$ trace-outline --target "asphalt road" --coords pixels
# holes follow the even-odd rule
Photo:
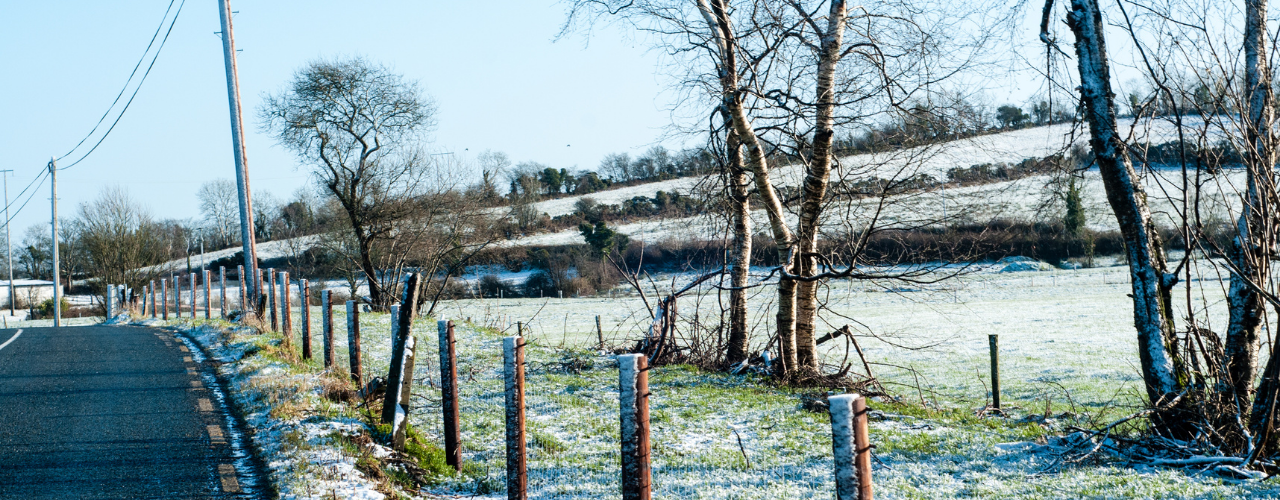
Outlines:
[[[208,384],[212,382],[184,344],[167,331],[140,327],[98,326],[24,329],[15,339],[15,329],[0,330],[0,445],[0,498],[167,498],[252,498],[242,474],[237,472],[228,417]]]

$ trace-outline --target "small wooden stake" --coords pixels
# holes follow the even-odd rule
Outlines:
[[[505,337],[503,344],[506,432],[507,495],[509,500],[527,500],[527,485],[524,386],[524,350],[525,344],[522,337]]]
[[[1000,395],[999,374],[998,351],[998,334],[989,334],[990,366],[992,389],[992,407],[998,411],[1001,407]]]
[[[461,440],[460,436],[456,357],[453,321],[446,321],[440,320],[438,324],[443,420],[443,425],[445,444],[446,463],[458,470],[462,468],[461,451]]]
[[[350,374],[357,387],[363,387],[359,322],[359,310],[358,303],[354,300],[346,300],[347,324],[347,329],[349,353],[349,362]]]
[[[300,280],[301,308],[302,336],[302,355],[304,360],[308,360],[312,358],[311,332],[311,323],[309,303],[309,281],[305,279]]]
[[[647,360],[644,354],[628,354],[618,356],[620,387],[621,485],[623,500],[649,500],[651,496],[651,488],[649,418],[647,367]]]
[[[324,355],[324,366],[327,370],[332,368],[334,360],[332,313],[331,293],[328,289],[321,292],[322,310],[322,331]]]
[[[604,343],[603,334],[600,315],[596,315],[595,320],[598,336],[598,349],[604,349]]]

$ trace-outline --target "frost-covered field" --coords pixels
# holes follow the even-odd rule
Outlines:
[[[1115,418],[1137,402],[1137,363],[1123,266],[1066,271],[1000,273],[985,269],[931,289],[883,289],[835,284],[825,299],[835,311],[824,318],[829,329],[856,321],[865,333],[860,339],[874,368],[908,404],[873,401],[877,496],[884,498],[1076,498],[1280,498],[1280,488],[1269,482],[1236,482],[1211,476],[1106,463],[1044,471],[1054,457],[1053,437],[1073,415]],[[581,349],[597,343],[593,316],[601,315],[608,343],[620,343],[639,334],[645,313],[638,297],[619,298],[468,300],[444,303],[439,315],[457,320],[465,460],[471,464],[469,475],[427,488],[428,493],[501,498],[503,450],[500,331],[523,321],[530,341],[528,387],[531,498],[600,498],[617,494],[617,371],[612,357]],[[655,496],[662,498],[806,498],[831,496],[829,423],[825,414],[799,410],[799,396],[749,377],[707,373],[680,367],[663,367],[651,372]],[[429,437],[439,439],[436,325],[425,318],[414,324],[421,347],[413,422]],[[986,398],[987,334],[1001,335],[1004,402],[1014,415],[1009,419],[973,417]],[[388,316],[366,313],[361,316],[366,368],[375,374],[385,371],[390,348]],[[753,297],[754,323],[762,338],[771,314],[767,293]],[[561,371],[558,362],[568,355],[588,360],[593,367],[578,374]],[[1220,281],[1194,282],[1193,286],[1204,289],[1212,308],[1220,293]],[[827,350],[826,362],[837,363],[845,357],[843,344]],[[703,295],[701,314],[713,314],[714,295]],[[693,315],[695,297],[682,301],[681,314]],[[1057,418],[1042,426],[1034,416],[1047,413]],[[342,354],[345,336],[336,338]],[[346,324],[340,312],[334,324]]]

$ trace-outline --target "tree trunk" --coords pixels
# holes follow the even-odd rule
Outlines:
[[[1248,111],[1245,134],[1251,150],[1244,157],[1247,168],[1247,192],[1230,255],[1237,271],[1231,275],[1231,283],[1227,299],[1230,313],[1225,350],[1228,374],[1234,396],[1242,407],[1248,401],[1256,373],[1260,330],[1265,303],[1257,289],[1267,289],[1270,272],[1270,253],[1276,242],[1273,207],[1276,186],[1274,181],[1275,147],[1271,125],[1274,118],[1274,105],[1267,54],[1266,0],[1246,0],[1244,44]],[[1275,434],[1272,430],[1280,366],[1275,361],[1277,352],[1273,343],[1271,357],[1250,413],[1250,426],[1262,449],[1275,449]]]
[[[731,365],[745,361],[749,355],[749,345],[747,291],[752,246],[749,192],[747,174],[743,166],[743,160],[740,143],[731,129],[727,134],[728,168],[729,199],[733,236],[731,245],[731,277],[729,333],[726,358],[726,362]]]
[[[737,61],[738,43],[733,27],[729,21],[727,0],[698,0],[697,4],[715,41],[718,55],[723,110],[730,115],[730,123],[741,143],[746,149],[747,163],[769,219],[770,225],[780,258],[786,267],[792,265],[789,258],[793,237],[785,222],[781,203],[770,179],[768,161],[760,141],[749,121],[742,103],[743,92],[739,89]],[[784,374],[796,366],[794,344],[795,336],[795,305],[794,281],[783,279],[778,286],[777,317],[777,333],[783,354],[778,359],[779,371]]]
[[[1110,205],[1115,213],[1125,244],[1130,270],[1135,323],[1144,382],[1151,404],[1165,404],[1178,395],[1184,386],[1177,354],[1170,291],[1177,277],[1166,272],[1166,261],[1146,203],[1146,197],[1125,151],[1125,145],[1118,133],[1103,32],[1103,20],[1096,0],[1072,0],[1067,21],[1076,38],[1075,46],[1080,74],[1080,90],[1090,128],[1092,146]],[[1170,430],[1178,425],[1175,419],[1157,415],[1153,420],[1156,427]]]
[[[804,180],[797,235],[798,257],[795,275],[810,276],[816,274],[816,260],[811,256],[817,252],[817,239],[832,163],[833,116],[835,108],[834,73],[839,62],[842,46],[846,6],[844,0],[833,0],[830,5],[827,28],[821,37],[816,86],[816,115],[812,154]],[[819,364],[814,334],[814,326],[817,307],[817,281],[797,282],[795,332],[798,367],[817,372]]]
[[[369,289],[371,306],[375,307],[378,310],[385,310],[387,304],[384,304],[382,290],[378,280],[377,269],[373,264],[371,255],[372,249],[372,238],[359,228],[356,228],[356,234],[360,255],[360,264],[361,270],[365,273],[367,285]]]

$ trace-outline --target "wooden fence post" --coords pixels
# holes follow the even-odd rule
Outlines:
[[[651,486],[648,391],[647,370],[647,359],[644,354],[626,354],[618,356],[620,388],[621,486],[623,500],[649,500],[651,496]]]
[[[239,265],[237,268],[237,274],[239,282],[239,298],[240,316],[242,322],[250,310],[246,306],[247,299],[246,278],[243,265]]]
[[[311,330],[311,321],[309,305],[309,281],[306,279],[301,279],[299,284],[301,299],[302,346],[302,355],[304,360],[308,360],[312,358]]]
[[[267,305],[269,313],[270,323],[272,331],[279,331],[279,320],[277,312],[278,306],[277,284],[278,280],[278,273],[273,267],[268,270],[268,296]]]
[[[523,338],[518,336],[503,338],[504,380],[505,395],[507,496],[509,500],[527,500],[527,485],[524,386],[524,352],[525,344]]]
[[[833,458],[837,500],[872,500],[872,490],[869,439],[865,398],[857,394],[845,394],[828,397],[829,411],[832,424]]]
[[[168,317],[168,283],[165,278],[160,280],[161,288],[162,319],[167,321]]]
[[[190,303],[190,316],[192,319],[196,319],[198,310],[197,301],[197,292],[199,287],[197,273],[189,273]]]
[[[992,391],[992,406],[996,411],[1001,409],[999,374],[998,351],[998,334],[989,334],[990,368]]]
[[[220,318],[226,319],[227,315],[227,310],[226,301],[227,297],[226,290],[226,270],[225,266],[220,266],[219,271],[220,293]]]
[[[395,397],[392,407],[394,413],[393,424],[392,444],[394,449],[403,450],[407,434],[408,416],[415,357],[416,353],[416,339],[410,335],[404,342],[404,348],[400,360],[402,369],[396,379],[389,380],[388,389],[394,393]]]
[[[439,320],[438,325],[439,349],[441,380],[444,440],[446,463],[458,470],[462,468],[459,417],[457,375],[454,327],[452,321]]]
[[[155,280],[151,280],[149,288],[151,308],[151,316],[153,319],[157,317],[156,288],[156,284]]]
[[[332,368],[334,355],[332,318],[331,293],[328,289],[321,292],[322,308],[322,332],[324,356],[324,367],[328,369]]]
[[[598,349],[603,350],[604,348],[604,344],[603,333],[601,323],[601,316],[596,314],[595,320],[598,336]]]
[[[281,271],[278,276],[280,284],[278,300],[278,304],[281,316],[281,330],[286,346],[292,346],[291,302],[289,272]]]
[[[346,301],[347,323],[347,330],[349,353],[349,367],[351,376],[357,387],[363,387],[359,322],[359,309],[357,301],[353,300]]]
[[[396,314],[392,319],[392,355],[387,378],[388,384],[384,398],[383,410],[380,421],[385,424],[392,424],[395,418],[400,396],[398,390],[390,383],[401,378],[403,371],[403,355],[407,339],[411,337],[412,320],[416,315],[416,309],[420,276],[416,272],[406,276],[400,307],[392,306]]]
[[[207,269],[202,271],[202,276],[204,292],[204,306],[205,318],[206,320],[211,319],[211,271]]]

